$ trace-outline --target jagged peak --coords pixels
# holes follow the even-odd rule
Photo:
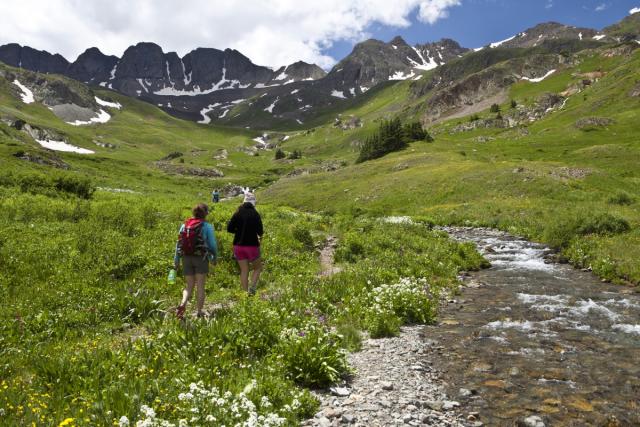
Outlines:
[[[400,36],[396,36],[388,43],[389,45],[400,46],[409,46],[407,42]]]

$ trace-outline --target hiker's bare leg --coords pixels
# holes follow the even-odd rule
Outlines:
[[[240,278],[241,286],[244,291],[248,291],[248,284],[249,268],[249,264],[248,260],[238,260],[238,264],[240,268]]]
[[[253,270],[251,278],[251,286],[254,290],[256,289],[260,274],[262,270],[262,263],[261,258],[257,259],[251,263],[251,266]]]
[[[197,311],[198,315],[201,315],[203,309],[205,298],[205,285],[207,274],[196,274],[195,277],[196,291],[197,307]]]
[[[192,294],[195,282],[195,275],[185,275],[185,279],[186,285],[184,290],[183,291],[182,303],[179,305],[184,307],[190,299]]]

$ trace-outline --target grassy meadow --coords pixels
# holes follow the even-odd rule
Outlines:
[[[355,165],[359,144],[377,129],[380,120],[398,117],[415,121],[426,98],[411,98],[411,81],[385,84],[339,110],[326,111],[305,129],[277,130],[290,138],[280,144],[285,153],[300,149],[303,158],[274,160],[274,151],[246,152],[261,131],[201,125],[173,118],[153,106],[108,91],[96,90],[97,96],[123,104],[106,125],[78,127],[65,124],[39,103],[23,105],[9,82],[0,83],[0,117],[21,120],[56,132],[74,145],[96,151],[94,155],[49,152],[24,133],[0,121],[0,324],[0,425],[178,425],[186,423],[197,425],[294,425],[315,413],[317,403],[308,389],[326,386],[349,374],[345,350],[358,350],[363,330],[373,337],[395,336],[401,324],[433,322],[440,296],[456,291],[458,271],[482,268],[484,261],[471,245],[453,242],[431,226],[444,223],[495,227],[548,243],[577,266],[589,267],[606,280],[640,284],[640,183],[639,98],[628,95],[640,80],[640,54],[608,55],[603,50],[581,52],[576,59],[540,83],[520,82],[512,87],[500,109],[508,115],[511,98],[526,108],[545,92],[558,92],[582,81],[581,73],[599,71],[605,76],[567,99],[563,109],[550,112],[541,120],[508,129],[487,128],[455,133],[469,118],[449,120],[428,127],[435,142],[414,142],[407,149]],[[239,290],[238,270],[231,256],[231,237],[223,230],[240,199],[229,200],[213,206],[211,217],[223,255],[208,280],[206,309],[214,313],[210,320],[176,321],[173,311],[180,299],[182,283],[166,285],[178,228],[196,202],[207,200],[210,190],[229,183],[260,188],[258,200],[266,231],[263,249],[265,268],[256,297],[249,298]],[[336,260],[342,271],[328,277],[320,276],[319,250],[329,236],[337,236]],[[224,177],[208,178],[166,172],[156,163],[174,151],[183,154],[163,162],[171,168],[217,168]],[[68,172],[17,158],[24,153],[67,163]],[[610,119],[607,125],[579,129],[575,123],[586,116]],[[361,119],[364,126],[345,130],[333,124],[338,113],[345,122],[352,115]],[[492,118],[496,113],[482,111],[479,118]],[[115,148],[99,147],[95,142],[114,144]]]
[[[394,335],[402,323],[431,322],[435,317],[438,295],[455,290],[458,270],[479,268],[483,262],[472,246],[455,243],[422,223],[388,223],[375,218],[313,215],[282,207],[259,206],[267,230],[263,242],[265,268],[257,296],[251,298],[239,291],[238,270],[230,255],[231,236],[223,230],[238,200],[215,205],[210,216],[223,252],[209,279],[206,309],[214,313],[210,320],[177,321],[172,311],[180,299],[182,280],[172,286],[165,284],[179,224],[187,217],[194,198],[92,192],[87,180],[67,173],[50,178],[33,172],[1,180],[0,289],[3,305],[0,315],[0,421],[5,425],[126,425],[145,421],[159,425],[164,420],[176,425],[183,419],[194,425],[256,422],[260,425],[294,425],[313,414],[317,404],[307,389],[331,384],[349,372],[344,350],[358,348],[362,329],[374,336]],[[344,271],[329,277],[321,277],[317,249],[331,233],[341,240],[335,256]]]

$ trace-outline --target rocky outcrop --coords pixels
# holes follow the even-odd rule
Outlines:
[[[108,81],[115,66],[118,61],[118,57],[105,55],[96,47],[85,50],[70,66],[65,74],[72,78],[90,84],[97,84]]]
[[[44,154],[49,156],[44,158],[44,155],[36,154],[20,150],[14,154],[14,157],[18,158],[18,159],[45,166],[50,166],[55,168],[67,170],[71,167],[52,152]]]
[[[424,58],[429,58],[429,62],[437,64],[439,66],[449,62],[461,56],[470,51],[470,49],[462,47],[454,40],[444,38],[437,42],[433,43],[419,44],[415,46],[416,51]]]
[[[552,93],[544,93],[539,97],[534,105],[530,106],[518,106],[502,113],[498,117],[488,118],[479,118],[476,116],[474,120],[459,124],[448,131],[452,134],[471,131],[484,128],[503,128],[501,129],[520,127],[523,133],[528,133],[524,127],[543,118],[547,115],[561,108],[564,104],[566,98],[558,94]],[[486,142],[491,140],[484,137],[478,137],[475,142]]]
[[[523,78],[537,78],[546,74],[551,70],[558,68],[564,59],[558,55],[533,55],[526,57],[509,60],[476,73],[457,81],[447,83],[443,82],[434,85],[435,92],[432,97],[428,99],[424,106],[425,113],[422,120],[426,123],[430,123],[453,114],[457,111],[481,102],[502,92],[510,86]]]
[[[275,75],[272,80],[273,83],[280,82],[289,82],[302,81],[317,80],[323,78],[327,73],[317,65],[307,63],[302,61],[298,61],[290,65],[282,67],[275,71]]]
[[[587,117],[579,119],[575,123],[575,127],[581,130],[586,131],[594,130],[607,127],[615,122],[612,119],[604,117]]]

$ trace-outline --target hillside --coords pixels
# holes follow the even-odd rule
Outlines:
[[[264,192],[269,202],[328,212],[348,212],[360,210],[377,214],[424,215],[441,224],[452,223],[482,225],[507,229],[555,244],[565,250],[565,255],[579,265],[589,266],[607,278],[623,277],[634,283],[640,282],[640,272],[634,260],[638,253],[637,211],[634,207],[640,195],[637,185],[639,177],[634,166],[640,156],[634,112],[639,105],[637,82],[640,54],[632,44],[581,52],[559,71],[539,82],[521,81],[508,86],[501,103],[502,119],[496,121],[486,106],[474,122],[468,116],[443,122],[428,128],[437,140],[433,143],[413,143],[409,149],[381,159],[329,172],[319,172],[280,180]],[[407,82],[381,93],[376,109],[369,105],[345,111],[342,117],[356,116],[364,123],[364,127],[347,131],[328,125],[317,128],[312,135],[294,138],[285,146],[302,149],[304,153],[341,153],[338,157],[352,162],[358,154],[354,143],[373,131],[378,118],[407,114],[411,117],[422,108],[402,109],[402,90],[407,90]],[[615,236],[586,236],[571,240],[571,226],[601,214],[611,214],[629,221],[634,231]],[[548,93],[564,94],[557,103],[539,110],[537,105],[548,105]],[[594,117],[590,125],[581,124],[580,119]],[[595,79],[584,87],[585,75]],[[615,202],[628,196],[631,204]],[[513,98],[518,106],[513,110],[508,103]]]

